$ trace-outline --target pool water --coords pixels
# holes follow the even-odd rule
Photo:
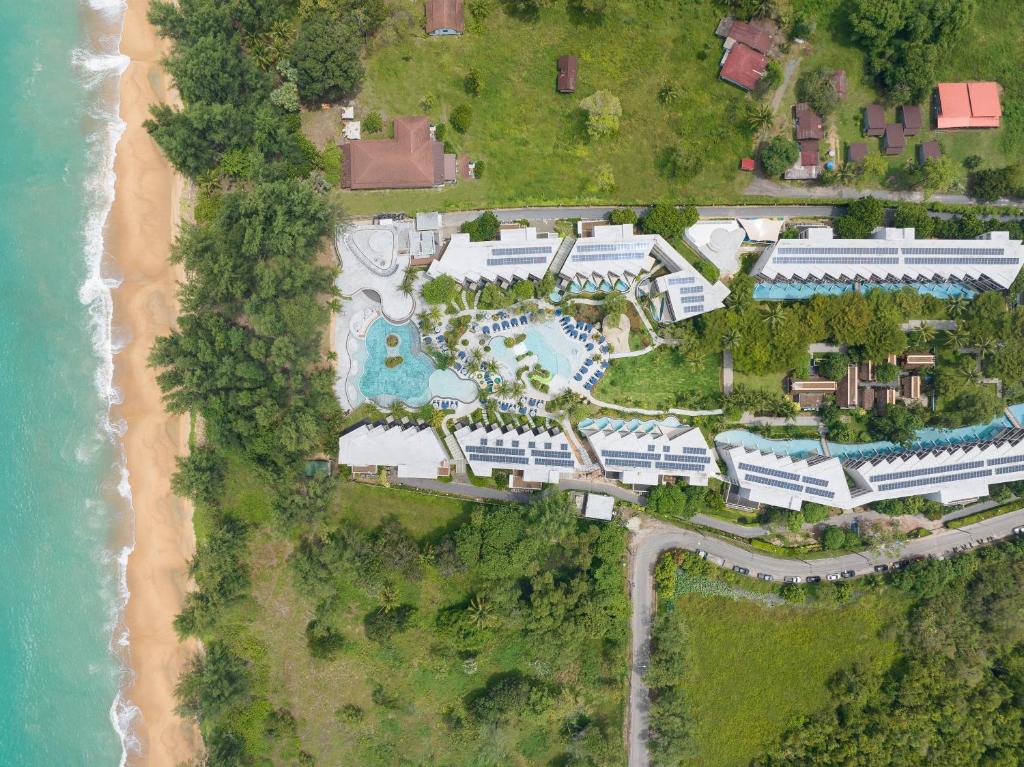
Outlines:
[[[719,433],[714,441],[742,446],[763,452],[800,458],[815,454],[823,455],[823,450],[820,440],[812,439],[799,439],[779,440],[767,438],[755,433],[744,430],[730,430]]]
[[[777,284],[761,283],[755,285],[753,297],[758,300],[799,300],[808,299],[817,294],[836,295],[852,291],[855,287],[853,283],[826,282],[820,283],[806,283],[794,282]],[[899,283],[862,283],[861,288],[864,292],[874,289],[890,291],[897,291],[905,287],[910,287],[922,294],[945,300],[954,297],[973,298],[977,292],[960,283],[922,282],[910,285]]]
[[[510,348],[505,346],[504,339],[512,334],[501,335],[493,337],[490,342],[490,354],[506,377],[512,379],[517,368],[537,363],[555,376],[571,379],[581,366],[586,358],[599,351],[586,352],[585,343],[568,337],[557,321],[545,321],[535,324],[531,324],[523,331],[525,338],[521,345]],[[517,361],[517,353],[522,355],[523,347],[535,357]]]
[[[363,397],[387,408],[399,400],[409,407],[420,407],[435,397],[451,398],[470,403],[477,397],[477,387],[473,382],[460,378],[450,370],[438,370],[431,359],[420,349],[418,328],[412,323],[397,325],[381,317],[370,326],[360,349],[354,356],[362,371],[357,381],[358,389]],[[388,356],[401,356],[404,361],[392,369],[386,366]],[[393,335],[399,340],[395,347],[387,346],[387,338]]]

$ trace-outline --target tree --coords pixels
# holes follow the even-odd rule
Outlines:
[[[774,177],[781,177],[787,169],[795,163],[799,156],[799,149],[796,143],[783,136],[775,136],[761,148],[759,156],[762,167],[767,175]]]
[[[449,116],[449,123],[453,129],[459,133],[465,133],[469,128],[472,122],[473,115],[471,106],[468,104],[461,104],[453,110]]]
[[[924,420],[918,407],[910,407],[901,403],[897,403],[888,406],[883,414],[870,416],[868,423],[868,431],[874,439],[889,441],[902,444],[907,444],[915,438],[917,431],[923,427]]]
[[[358,29],[328,13],[315,13],[303,19],[294,45],[293,62],[297,72],[297,82],[302,99],[307,103],[315,103],[321,101],[338,101],[356,93],[361,85],[364,73],[361,57],[362,40]]]
[[[603,307],[604,313],[603,321],[609,325],[616,325],[621,317],[628,309],[629,303],[623,294],[617,292],[613,292],[605,299]]]
[[[834,227],[837,237],[848,239],[863,239],[868,237],[872,231],[884,223],[885,209],[884,204],[874,197],[866,196],[853,201],[848,205],[846,214],[835,221]]]
[[[850,359],[848,355],[840,353],[827,354],[819,363],[818,368],[820,374],[826,378],[837,381],[839,381],[847,375],[850,363]]]
[[[204,445],[192,449],[187,456],[177,457],[177,472],[172,476],[171,485],[175,494],[209,506],[216,504],[221,492],[226,469],[226,459],[211,445]]]
[[[615,208],[609,214],[609,223],[614,225],[629,224],[636,224],[638,220],[637,212],[632,208]]]
[[[380,112],[376,111],[371,111],[365,115],[362,121],[362,129],[370,134],[375,134],[380,133],[383,129],[383,120]]]
[[[482,79],[478,69],[472,68],[467,73],[464,79],[464,89],[467,94],[475,97],[479,95],[483,87]]]
[[[838,106],[839,96],[832,79],[832,71],[823,67],[819,67],[802,73],[796,83],[796,96],[799,102],[807,102],[818,115],[824,118],[832,114]]]
[[[758,136],[765,132],[772,126],[774,119],[774,113],[769,105],[752,103],[748,107],[745,120],[746,124],[752,135]]]
[[[498,239],[501,223],[495,214],[491,211],[486,211],[475,219],[463,223],[460,227],[460,232],[469,233],[471,241],[475,242],[482,241],[494,241]]]
[[[969,193],[979,201],[992,201],[1003,198],[1020,195],[1024,184],[1022,180],[1022,166],[1014,165],[996,169],[985,169],[973,171],[969,177]]]
[[[959,179],[959,170],[953,159],[946,155],[940,157],[928,159],[922,169],[922,186],[928,191],[945,192],[955,187]]]
[[[681,237],[686,228],[693,225],[697,219],[697,210],[692,206],[687,206],[680,210],[676,206],[666,203],[656,203],[649,210],[642,220],[642,227],[645,232],[653,234],[658,234],[667,239],[676,239]]]
[[[878,364],[876,371],[876,377],[878,381],[888,383],[898,381],[900,374],[900,370],[898,366],[892,363],[886,361]]]
[[[893,225],[900,228],[911,228],[915,229],[916,236],[923,239],[932,237],[934,232],[934,221],[925,205],[920,203],[902,202],[897,203],[894,213]]]
[[[454,302],[458,296],[461,290],[459,284],[449,275],[439,275],[425,284],[421,292],[423,300],[429,304],[444,305],[450,304]]]
[[[609,137],[618,132],[622,112],[621,103],[618,97],[608,91],[600,90],[580,102],[580,107],[587,113],[587,130],[591,139],[596,140]]]

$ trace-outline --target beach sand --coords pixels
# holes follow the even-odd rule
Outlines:
[[[151,104],[176,99],[159,64],[165,46],[145,19],[149,0],[129,0],[120,50],[132,60],[120,82],[120,113],[127,126],[115,154],[116,196],[107,224],[106,241],[124,281],[114,293],[114,325],[118,333],[128,333],[130,340],[115,358],[115,382],[124,400],[114,413],[128,424],[124,441],[135,512],[135,548],[128,561],[127,576],[130,595],[125,614],[130,640],[129,662],[135,676],[125,695],[141,711],[132,724],[142,752],[129,754],[129,764],[159,767],[172,767],[200,753],[201,743],[197,727],[175,715],[174,686],[188,658],[198,647],[193,643],[180,643],[171,625],[188,588],[187,564],[195,549],[190,505],[174,496],[169,485],[176,457],[187,449],[188,421],[165,413],[153,370],[147,367],[147,356],[155,338],[171,330],[177,315],[176,286],[182,275],[168,260],[171,242],[177,229],[183,183],[142,126]]]

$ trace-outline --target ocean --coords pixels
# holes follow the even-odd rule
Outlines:
[[[125,669],[126,637],[119,615],[126,597],[122,566],[130,549],[132,514],[118,437],[120,425],[110,422],[109,412],[118,395],[111,385],[111,362],[117,339],[110,326],[110,289],[116,285],[116,269],[103,262],[103,224],[113,196],[112,157],[119,130],[116,84],[125,63],[117,52],[122,9],[120,0],[6,0],[0,4],[0,266],[4,289],[0,315],[0,574],[0,766],[115,765],[123,761],[132,711],[118,693],[129,678]]]

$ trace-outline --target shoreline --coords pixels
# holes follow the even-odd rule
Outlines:
[[[113,415],[128,426],[121,439],[133,516],[133,541],[127,561],[127,599],[122,620],[127,630],[125,685],[120,692],[122,710],[129,712],[125,739],[127,764],[151,767],[173,767],[201,753],[201,740],[196,725],[175,715],[177,678],[198,646],[196,642],[180,643],[172,625],[190,585],[186,568],[195,548],[190,504],[174,496],[169,486],[177,456],[187,451],[189,418],[165,413],[153,370],[146,366],[153,340],[174,328],[178,309],[175,295],[182,271],[169,263],[170,246],[178,227],[184,179],[176,174],[142,125],[152,104],[176,99],[169,82],[159,63],[166,47],[146,18],[149,0],[127,0],[119,49],[129,61],[119,83],[120,117],[125,126],[114,157],[115,197],[105,228],[107,249],[122,279],[113,293],[113,326],[129,337],[114,359],[114,383],[121,397]]]

